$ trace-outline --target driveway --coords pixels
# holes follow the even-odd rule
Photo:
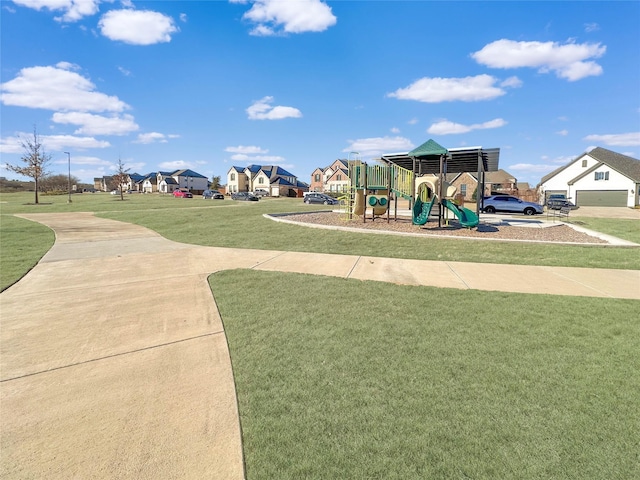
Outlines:
[[[582,216],[587,217],[603,218],[626,219],[635,219],[640,220],[640,208],[633,209],[626,207],[604,207],[582,206],[571,212],[571,217],[578,217]]]
[[[232,369],[222,323],[207,281],[208,275],[219,270],[240,268],[325,275],[417,285],[571,295],[640,299],[640,271],[501,265],[390,259],[371,257],[203,247],[172,242],[145,228],[81,213],[23,215],[50,227],[56,232],[56,244],[22,280],[0,295],[0,342],[1,452],[0,477],[63,479],[119,478],[242,479],[244,475],[241,438]]]

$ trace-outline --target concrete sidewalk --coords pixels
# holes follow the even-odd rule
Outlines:
[[[501,265],[391,259],[372,257],[202,247],[172,242],[145,228],[81,214],[36,214],[23,216],[51,227],[56,233],[55,245],[26,277],[0,295],[1,322],[0,331],[2,454],[0,477],[17,478],[191,478],[240,479],[244,477],[241,437],[231,365],[222,323],[206,279],[214,271],[239,268],[305,273],[415,285],[469,289],[640,299],[640,271]]]

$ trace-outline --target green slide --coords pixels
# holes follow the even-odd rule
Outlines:
[[[435,194],[430,202],[423,202],[418,196],[413,207],[413,224],[418,225],[422,225],[426,224],[429,218],[430,213],[436,198]]]
[[[462,225],[469,228],[475,227],[479,224],[479,219],[477,215],[472,211],[466,208],[457,206],[456,204],[447,199],[443,199],[442,204],[447,208],[452,211],[459,220]]]

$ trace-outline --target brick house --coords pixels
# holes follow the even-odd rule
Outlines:
[[[291,196],[295,197],[302,196],[303,191],[308,191],[309,185],[298,180],[296,176],[287,171],[281,167],[273,165],[252,165],[245,167],[232,166],[227,173],[227,193],[254,191],[258,189],[266,190],[270,196]]]
[[[487,196],[493,193],[503,193],[512,194],[517,196],[518,188],[518,183],[516,178],[512,175],[504,170],[501,169],[497,171],[485,173],[485,188],[484,195]],[[474,201],[474,192],[476,192],[478,187],[478,180],[476,172],[463,172],[458,174],[447,174],[447,180],[451,185],[456,187],[457,193],[464,197],[465,201],[470,202]]]
[[[342,192],[348,188],[350,184],[348,169],[348,160],[344,159],[337,159],[330,165],[323,168],[318,167],[312,172],[309,190],[316,192]]]

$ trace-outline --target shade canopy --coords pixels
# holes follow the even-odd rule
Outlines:
[[[380,161],[387,164],[392,163],[409,170],[414,171],[421,174],[440,174],[440,155],[446,155],[446,173],[481,172],[499,171],[499,148],[486,149],[481,147],[469,147],[445,149],[431,140],[409,152],[384,154],[380,157]],[[429,143],[432,142],[431,147],[435,144],[436,148],[430,149]],[[437,147],[441,148],[442,153],[438,153]]]
[[[435,157],[439,158],[439,156],[444,155],[448,153],[447,149],[443,147],[433,140],[431,139],[406,154],[410,157],[414,157],[418,158],[425,157]]]

